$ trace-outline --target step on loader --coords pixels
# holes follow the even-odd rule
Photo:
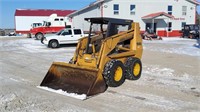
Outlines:
[[[69,63],[61,62],[53,62],[48,72],[44,78],[40,86],[45,87],[51,88],[57,90],[61,89],[69,93],[75,93],[79,95],[86,94],[84,95],[90,96],[98,94],[104,92],[109,87],[117,87],[123,84],[126,79],[132,80],[136,80],[140,78],[142,69],[142,65],[141,60],[143,49],[142,43],[142,39],[140,35],[140,30],[139,23],[136,23],[131,20],[110,18],[104,18],[101,17],[97,18],[85,18],[85,20],[91,23],[89,32],[88,36],[80,39],[76,47],[76,50],[73,57]]]

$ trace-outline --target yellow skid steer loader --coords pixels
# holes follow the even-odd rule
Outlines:
[[[42,82],[40,86],[51,88],[56,90],[61,89],[69,93],[75,93],[80,95],[84,94],[88,96],[95,95],[102,92],[106,91],[107,87],[117,87],[124,83],[125,79],[136,80],[140,78],[142,69],[142,65],[141,60],[143,48],[142,43],[142,39],[140,35],[140,30],[139,23],[136,23],[131,20],[110,18],[101,18],[85,18],[85,20],[91,23],[88,37],[85,37],[79,40],[73,57],[69,63],[61,62],[54,62],[51,66],[48,72]]]

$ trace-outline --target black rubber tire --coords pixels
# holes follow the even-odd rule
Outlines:
[[[118,60],[112,60],[108,62],[107,63],[104,68],[103,76],[107,85],[110,87],[117,87],[123,84],[125,80],[125,68],[122,62]],[[115,73],[118,68],[119,66],[122,70],[122,74],[121,78],[117,81],[115,79]]]
[[[40,40],[45,36],[41,33],[37,33],[35,36],[37,40]]]
[[[58,48],[59,46],[59,44],[57,40],[52,40],[50,41],[48,46],[52,48]]]
[[[125,65],[126,69],[125,78],[131,80],[137,80],[141,77],[142,69],[142,64],[140,59],[132,57],[130,57],[126,60]],[[139,69],[137,74],[134,73],[134,71],[136,64],[139,64],[140,69]]]

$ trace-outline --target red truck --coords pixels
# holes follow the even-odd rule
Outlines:
[[[41,40],[41,38],[43,38],[45,34],[48,34],[55,33],[63,29],[64,28],[68,27],[69,28],[72,26],[68,24],[70,24],[70,23],[66,21],[64,17],[58,17],[57,14],[53,14],[46,20],[48,21],[44,21],[42,26],[34,27],[30,29],[30,31],[31,37],[35,37],[37,39]]]

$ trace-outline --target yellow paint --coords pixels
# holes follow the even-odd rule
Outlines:
[[[102,35],[98,35],[92,36],[91,43],[89,43],[93,46],[91,52],[92,53],[86,54],[85,52],[88,40],[87,36],[81,39],[80,39],[77,45],[76,50],[73,57],[74,64],[67,64],[63,62],[59,63],[56,63],[61,66],[65,66],[63,69],[58,72],[57,71],[57,67],[52,71],[56,71],[55,74],[57,76],[64,76],[63,73],[68,72],[67,68],[73,68],[73,73],[81,73],[80,70],[84,71],[88,69],[90,71],[94,70],[96,71],[94,75],[92,75],[96,77],[94,81],[92,81],[94,82],[89,84],[88,92],[84,94],[91,95],[93,95],[105,91],[107,86],[103,86],[106,85],[102,74],[104,70],[105,64],[109,61],[113,59],[119,60],[124,64],[128,57],[136,57],[140,59],[141,59],[143,50],[142,43],[142,39],[140,35],[140,30],[139,23],[133,23],[131,29],[127,31],[114,35],[110,37],[103,38]],[[122,77],[123,73],[123,69],[120,67],[118,67],[115,72],[114,79],[115,81],[119,81]],[[141,69],[139,64],[134,65],[134,69],[133,73],[137,75],[139,75],[139,73]],[[129,42],[131,43],[126,46],[118,46],[125,41],[131,41]],[[115,49],[122,50],[123,52],[112,54],[112,51]],[[77,82],[77,84],[81,83],[80,84],[84,82],[87,86],[87,80]],[[95,45],[99,45],[100,49],[101,50],[95,50]],[[80,75],[81,78],[82,74],[77,74],[75,75]],[[72,77],[72,80],[74,80],[74,77]],[[89,81],[89,76],[88,79]],[[101,90],[99,89],[102,88]]]
[[[139,63],[136,63],[133,69],[133,74],[136,76],[138,76],[140,72],[141,68]]]
[[[123,71],[121,67],[120,66],[118,67],[117,68],[114,75],[114,80],[116,81],[120,81],[122,77],[123,73]]]

